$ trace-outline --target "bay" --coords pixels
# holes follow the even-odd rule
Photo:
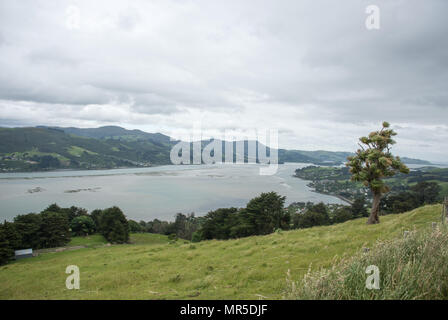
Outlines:
[[[310,165],[299,163],[280,164],[276,174],[271,176],[263,176],[259,174],[259,166],[247,164],[239,165],[173,165],[147,168],[77,171],[64,171],[21,173],[0,173],[0,219],[12,220],[15,215],[33,212],[39,212],[52,203],[56,203],[61,207],[76,206],[83,207],[90,211],[98,208],[102,209],[116,205],[122,209],[129,219],[149,221],[153,219],[173,220],[176,213],[180,212],[185,214],[193,212],[198,216],[206,214],[208,211],[223,207],[244,207],[249,200],[263,192],[275,191],[286,197],[286,204],[297,201],[304,201],[332,203],[345,203],[336,197],[316,193],[306,186],[308,182],[294,177],[294,169]]]

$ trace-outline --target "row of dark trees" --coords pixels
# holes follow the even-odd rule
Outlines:
[[[147,222],[143,221],[137,222],[129,219],[129,223],[131,232],[144,232],[168,235],[175,238],[180,238],[188,240],[192,240],[194,233],[198,231],[203,222],[204,217],[195,217],[194,213],[188,214],[187,215],[180,213],[176,214],[174,222],[164,221],[157,219],[152,220]]]
[[[145,232],[163,234],[171,236],[171,238],[180,238],[196,242],[201,240],[210,239],[223,239],[243,237],[254,235],[268,234],[279,228],[285,229],[289,229],[290,217],[289,212],[284,209],[284,205],[285,197],[280,196],[274,192],[262,193],[260,196],[250,200],[245,208],[223,208],[210,212],[205,217],[195,217],[194,213],[186,215],[181,213],[176,214],[174,222],[163,221],[156,219],[147,222],[143,221],[137,222],[133,221],[129,221],[131,232]]]
[[[311,203],[291,204],[286,211],[283,207],[285,198],[272,192],[263,194],[249,202],[246,208],[241,209],[233,208],[222,208],[208,213],[201,222],[201,227],[193,235],[192,240],[213,239],[225,239],[236,238],[254,235],[261,235],[270,233],[277,229],[288,230],[340,223],[353,219],[369,216],[368,208],[370,205],[363,196],[358,196],[350,206],[338,205],[326,205],[322,203],[315,204]],[[435,182],[420,182],[405,191],[398,193],[393,193],[382,199],[381,206],[383,214],[399,213],[411,210],[424,205],[437,203],[441,187]]]
[[[238,238],[256,235],[266,235],[280,229],[286,230],[338,223],[351,219],[368,216],[365,198],[359,198],[350,206],[339,206],[332,208],[322,203],[316,204],[310,203],[294,204],[285,209],[285,197],[269,191],[249,201],[245,208],[221,208],[210,212],[203,217],[196,217],[192,214],[186,216],[178,213],[174,222],[161,221],[156,219],[146,223],[142,221],[135,225],[140,225],[140,232],[159,233],[178,237],[196,242],[201,240]]]
[[[50,248],[64,246],[70,242],[72,235],[86,235],[98,232],[102,234],[109,242],[116,243],[123,243],[128,242],[130,228],[127,220],[124,214],[118,207],[114,207],[103,210],[95,210],[89,215],[86,210],[78,207],[62,208],[54,203],[40,213],[32,213],[16,216],[12,222],[5,222],[0,225],[0,265],[7,262],[14,256],[14,250],[29,248],[35,249]]]
[[[14,218],[14,222],[5,222],[0,225],[0,265],[7,262],[14,256],[14,250],[28,248],[38,249],[45,248],[62,246],[67,244],[71,238],[68,215],[62,213],[45,210],[38,214],[32,213],[21,215]]]
[[[322,202],[317,204],[310,203],[306,203],[303,209],[298,212],[295,212],[292,216],[292,228],[295,229],[308,228],[316,226],[329,225],[340,223],[354,219],[368,216],[367,205],[365,197],[361,196],[356,198],[354,202],[350,206],[342,205],[326,205]],[[293,205],[289,207],[295,208],[295,206]]]
[[[278,229],[289,229],[291,217],[289,212],[284,208],[285,197],[281,196],[274,192],[263,193],[259,196],[249,201],[245,208],[240,209],[234,208],[223,208],[208,213],[204,218],[203,224],[200,229],[195,235],[195,240],[220,239],[224,239],[245,237],[255,235],[263,235],[271,233]]]
[[[67,215],[68,222],[73,236],[84,236],[95,233],[101,233],[110,243],[126,243],[129,239],[129,233],[131,230],[129,223],[121,209],[115,206],[104,210],[97,209],[88,214],[87,210],[78,207],[62,208],[55,204],[51,204],[45,211],[55,212]]]
[[[285,197],[281,196],[274,192],[264,193],[248,202],[247,207],[242,209],[232,208],[223,208],[210,212],[205,216],[200,228],[193,236],[194,240],[221,239],[227,239],[245,237],[255,235],[263,235],[271,233],[277,230],[286,230],[338,223],[351,219],[368,216],[365,199],[359,198],[350,206],[341,206],[331,207],[321,203],[316,204],[310,203],[299,203],[293,204],[286,208],[284,207]]]
[[[381,210],[384,214],[405,212],[424,205],[436,203],[438,202],[441,189],[440,184],[434,182],[421,181],[404,191],[392,193],[389,194],[381,200],[380,205]]]
[[[293,228],[305,228],[322,225],[328,225],[362,217],[368,217],[369,215],[367,208],[369,205],[363,196],[356,198],[351,206],[338,206],[331,208],[321,203],[317,204],[307,203],[301,213],[292,215]],[[384,215],[409,211],[424,205],[433,204],[438,202],[441,188],[436,182],[430,182],[422,181],[408,188],[404,191],[391,193],[382,199],[380,203],[381,213]]]
[[[186,215],[178,213],[174,222],[161,221],[157,219],[147,222],[142,221],[138,223],[130,220],[131,232],[144,232],[164,234],[193,241],[198,241],[212,239],[227,239],[268,234],[278,229],[286,230],[312,227],[340,223],[353,219],[369,216],[368,208],[371,204],[362,196],[357,197],[351,205],[326,205],[322,203],[294,203],[284,208],[285,198],[274,192],[268,192],[250,200],[245,208],[221,208],[210,212],[203,217],[195,217],[194,214]],[[405,212],[426,204],[437,203],[440,187],[436,182],[421,182],[404,191],[390,194],[381,200],[381,213],[385,214]]]

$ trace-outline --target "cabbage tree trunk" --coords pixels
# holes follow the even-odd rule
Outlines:
[[[373,196],[373,200],[371,212],[367,222],[367,224],[378,224],[379,222],[379,208],[381,197],[381,193],[374,193]]]

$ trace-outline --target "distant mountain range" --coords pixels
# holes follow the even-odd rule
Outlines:
[[[33,171],[59,169],[104,169],[122,167],[140,167],[171,164],[170,157],[171,148],[178,142],[160,133],[149,133],[138,130],[129,130],[116,126],[108,126],[88,129],[69,127],[70,128],[38,126],[40,127],[14,128],[0,128],[0,171],[6,172],[23,171]],[[278,149],[279,163],[290,162],[296,162],[334,165],[343,164],[351,153],[347,152],[314,151],[290,150]],[[410,164],[432,164],[427,161],[402,157],[403,161]],[[247,161],[247,141],[245,141],[245,157]],[[202,141],[203,147],[210,141]]]

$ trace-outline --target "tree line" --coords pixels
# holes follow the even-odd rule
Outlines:
[[[89,234],[98,233],[102,234],[109,242],[116,243],[124,243],[128,242],[130,229],[128,221],[122,211],[117,207],[113,207],[102,210],[97,209],[89,213],[84,209],[73,206],[69,208],[61,208],[56,204],[52,204],[40,213],[30,213],[16,216],[12,222],[5,221],[0,226],[0,264],[7,263],[14,255],[14,250],[29,248],[38,249],[58,247],[67,245],[70,241],[72,236],[84,236]]]
[[[340,223],[350,220],[369,216],[368,210],[372,204],[363,196],[357,196],[351,205],[340,205],[308,202],[294,203],[285,208],[285,197],[281,196],[274,192],[268,192],[256,197],[249,201],[245,208],[221,208],[211,211],[202,217],[195,217],[193,213],[189,215],[177,214],[174,222],[161,221],[157,219],[147,222],[141,221],[140,223],[132,222],[136,225],[133,232],[144,232],[164,234],[196,242],[201,240],[218,239],[222,240],[257,235],[263,235],[271,233],[277,230],[291,230]],[[438,202],[441,187],[436,182],[420,182],[405,191],[397,193],[392,193],[380,200],[381,214],[399,213],[411,210],[421,206]]]
[[[294,203],[285,208],[285,197],[273,192],[268,192],[251,199],[244,208],[221,208],[211,211],[202,217],[195,217],[193,213],[189,215],[177,214],[174,222],[161,221],[157,219],[147,222],[134,223],[140,226],[139,232],[147,232],[164,234],[196,242],[203,240],[217,239],[221,240],[259,235],[265,235],[280,230],[289,230],[343,222],[355,218],[368,216],[366,201],[364,197],[357,198],[351,206],[337,205],[326,205],[322,203],[315,204],[310,202],[306,203]]]
[[[440,199],[441,188],[438,183],[434,182],[421,181],[414,185],[407,188],[403,191],[392,193],[381,199],[380,206],[382,212],[386,214],[393,213],[399,213],[408,211],[424,205],[437,203]]]

